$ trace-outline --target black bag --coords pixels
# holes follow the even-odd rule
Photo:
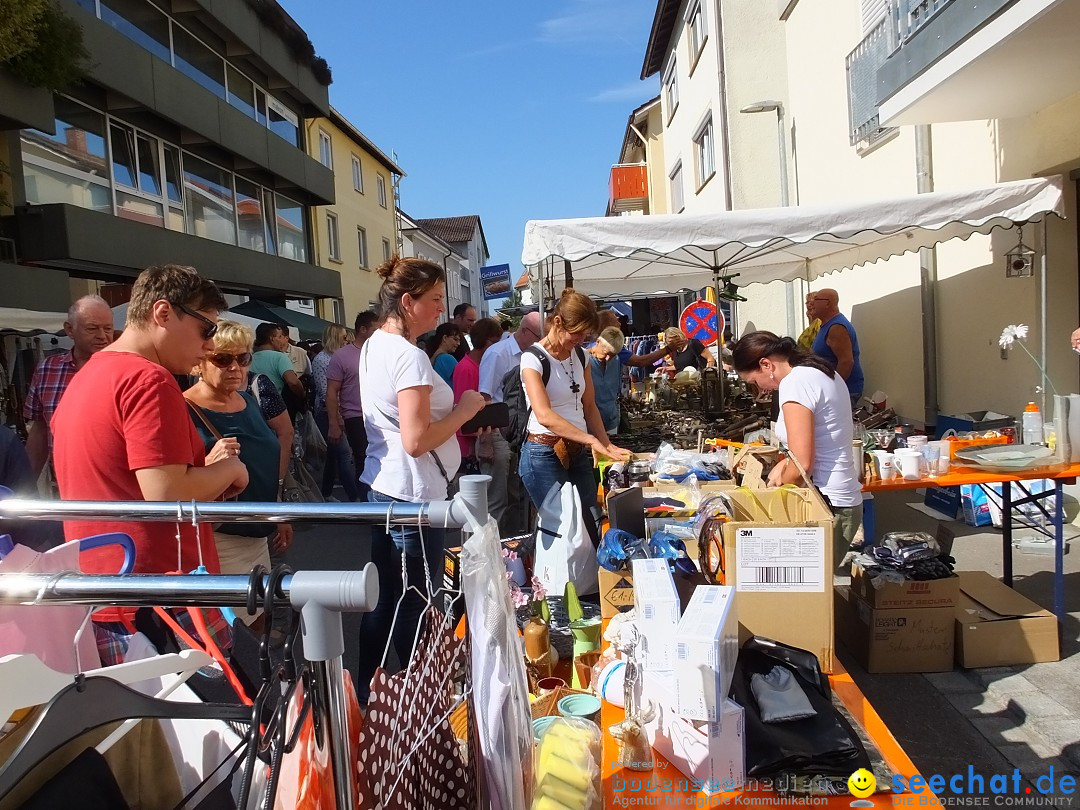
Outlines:
[[[833,707],[827,677],[822,673],[816,656],[809,652],[767,639],[752,636],[740,650],[732,682],[731,697],[745,709],[746,771],[748,776],[766,777],[784,771],[802,775],[848,776],[860,768],[871,769],[870,759],[856,732],[842,715]],[[814,717],[780,723],[763,723],[750,685],[752,676],[757,673],[765,674],[778,664],[792,672],[816,712]]]
[[[508,407],[510,414],[508,427],[502,429],[503,435],[512,450],[516,452],[520,450],[528,431],[528,424],[531,411],[528,405],[521,379],[519,366],[507,372],[502,381],[503,401]],[[525,350],[537,357],[540,362],[543,385],[547,386],[551,373],[550,362],[546,353],[534,346]],[[583,349],[575,347],[578,359],[584,370],[586,360]]]

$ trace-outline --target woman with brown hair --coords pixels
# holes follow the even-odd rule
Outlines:
[[[739,376],[764,391],[778,390],[780,412],[776,427],[779,438],[788,447],[788,456],[771,471],[768,482],[772,486],[802,483],[804,469],[832,509],[834,514],[834,564],[838,566],[848,551],[862,522],[862,497],[853,454],[853,422],[847,385],[842,377],[826,361],[799,348],[792,338],[781,338],[770,332],[759,331],[746,334],[732,346],[732,363]]]
[[[433,367],[437,374],[449,385],[453,386],[453,374],[457,361],[455,353],[463,338],[460,327],[456,323],[448,322],[439,325],[433,337],[428,341],[427,350]]]
[[[363,344],[359,364],[362,410],[368,439],[367,454],[361,481],[370,486],[369,500],[378,503],[445,500],[461,459],[456,432],[486,405],[479,391],[466,391],[455,407],[453,390],[434,371],[426,353],[415,344],[416,337],[434,328],[445,309],[445,282],[443,269],[422,259],[392,257],[377,269],[383,281],[378,295],[378,314],[382,323]],[[392,528],[388,534],[372,530],[371,558],[378,570],[380,587],[377,607],[361,619],[358,697],[366,704],[372,676],[380,664],[391,628],[398,660],[402,666],[408,665],[425,601],[415,590],[405,594],[394,620],[395,607],[404,592],[402,556],[409,587],[433,597],[442,579],[445,529],[403,526]]]
[[[596,406],[589,364],[582,346],[599,328],[595,303],[586,296],[567,287],[549,319],[547,334],[521,356],[521,378],[530,412],[527,435],[520,452],[519,472],[531,500],[538,509],[551,491],[570,481],[578,491],[584,511],[594,519],[598,513],[596,497],[597,487],[593,474],[593,452],[617,460],[628,460],[630,452],[611,444],[601,416]],[[587,520],[594,542],[598,541],[596,526]]]

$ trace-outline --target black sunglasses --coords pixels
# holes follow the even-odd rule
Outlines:
[[[174,303],[173,306],[181,312],[194,318],[206,324],[202,334],[203,340],[209,340],[218,332],[218,324],[197,312],[182,304]]]
[[[212,364],[221,369],[228,369],[235,361],[239,367],[245,368],[249,366],[253,359],[253,355],[250,351],[237,354],[223,353],[210,354],[207,358]]]

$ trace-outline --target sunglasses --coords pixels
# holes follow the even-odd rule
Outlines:
[[[234,362],[239,366],[243,368],[248,367],[251,363],[253,359],[253,355],[250,351],[237,354],[223,353],[217,353],[208,355],[207,359],[215,366],[221,369],[228,369]]]
[[[194,318],[202,322],[206,325],[202,333],[203,340],[209,340],[218,332],[218,325],[214,322],[197,312],[182,304],[176,303],[172,305],[181,312]]]

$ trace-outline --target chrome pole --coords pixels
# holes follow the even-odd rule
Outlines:
[[[327,661],[311,661],[316,687],[326,698],[327,725],[329,732],[326,739],[330,747],[330,760],[332,764],[337,808],[353,808],[354,785],[353,774],[355,763],[350,763],[349,750],[350,731],[343,687],[343,673],[342,660],[340,656]]]

